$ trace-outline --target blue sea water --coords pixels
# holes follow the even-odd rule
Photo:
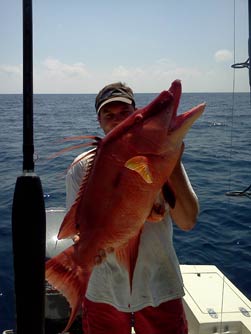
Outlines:
[[[180,113],[197,104],[205,101],[207,105],[204,115],[195,123],[185,139],[185,149],[183,161],[193,186],[200,200],[200,213],[197,224],[191,232],[184,232],[175,227],[174,234],[174,241],[179,259],[182,264],[214,264],[250,299],[251,295],[251,199],[247,197],[229,197],[224,194],[229,191],[242,191],[251,184],[251,156],[250,152],[251,142],[251,108],[248,93],[231,94],[227,93],[183,93],[180,108]],[[80,151],[69,152],[57,158],[49,160],[46,158],[66,145],[60,142],[63,137],[92,134],[102,136],[102,132],[97,124],[94,106],[95,95],[50,95],[34,95],[34,124],[36,171],[41,179],[45,196],[46,207],[64,206],[65,198],[64,175],[67,167]],[[0,331],[14,327],[15,317],[13,282],[11,218],[12,199],[17,176],[21,175],[22,165],[22,95],[0,95],[0,120],[1,124],[0,139],[0,255]],[[156,94],[136,94],[137,106],[145,106]]]

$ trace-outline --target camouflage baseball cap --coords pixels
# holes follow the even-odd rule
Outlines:
[[[99,113],[100,109],[105,105],[108,103],[116,101],[120,101],[128,104],[132,104],[135,108],[135,104],[134,95],[132,89],[124,84],[120,83],[122,82],[116,82],[118,83],[113,83],[106,86],[99,92],[96,98],[95,104],[96,112]]]

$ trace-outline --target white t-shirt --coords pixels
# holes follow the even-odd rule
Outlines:
[[[183,297],[184,295],[183,284],[178,261],[173,245],[173,228],[170,216],[167,214],[161,222],[156,223],[146,222],[140,238],[139,251],[133,277],[132,288],[132,294],[130,290],[129,276],[126,269],[118,263],[114,254],[108,254],[106,261],[94,267],[88,285],[86,296],[89,300],[96,302],[108,303],[121,311],[128,312],[135,312],[147,306],[157,306],[163,302]],[[79,161],[71,167],[66,176],[66,204],[68,210],[75,199],[89,160],[85,156],[87,152],[78,156],[74,161]]]

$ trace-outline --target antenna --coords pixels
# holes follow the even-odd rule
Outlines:
[[[237,69],[248,68],[249,72],[249,78],[250,96],[250,104],[251,102],[251,68],[250,64],[251,54],[251,0],[248,0],[248,11],[249,29],[248,47],[248,54],[249,58],[244,62],[238,63],[233,64],[231,67],[235,69]]]

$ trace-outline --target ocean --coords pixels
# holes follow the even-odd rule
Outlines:
[[[251,134],[251,107],[248,93],[183,93],[179,109],[180,113],[199,103],[207,102],[205,114],[195,123],[185,139],[185,151],[183,157],[183,162],[200,202],[200,213],[197,224],[192,231],[185,232],[174,227],[174,243],[181,264],[214,264],[250,299],[251,295],[251,199],[246,196],[230,197],[225,194],[230,191],[242,191],[251,184]],[[54,159],[47,158],[67,145],[60,140],[65,137],[80,135],[103,135],[98,125],[94,108],[95,94],[34,95],[34,114],[35,170],[42,182],[46,207],[63,207],[65,203],[65,191],[64,176],[67,168],[74,158],[81,150],[69,152]],[[13,284],[11,209],[16,178],[22,174],[22,95],[0,95],[0,120],[1,124],[0,139],[0,255],[0,333],[15,326],[15,314]],[[147,105],[157,94],[135,94],[138,107]],[[29,261],[28,253],[24,261]],[[27,281],[27,292],[29,286]]]

